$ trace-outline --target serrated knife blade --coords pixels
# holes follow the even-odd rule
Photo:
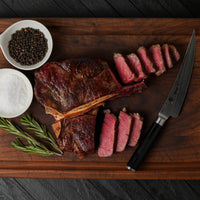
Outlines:
[[[144,158],[149,149],[155,140],[160,131],[165,123],[169,117],[177,117],[179,114],[183,105],[186,96],[190,81],[192,73],[194,63],[195,55],[195,48],[196,44],[195,37],[195,30],[194,30],[187,48],[184,58],[177,76],[172,88],[165,102],[158,115],[157,119],[152,125],[146,134],[143,140],[134,153],[127,165],[127,168],[135,172]]]

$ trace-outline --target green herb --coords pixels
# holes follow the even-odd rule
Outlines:
[[[22,126],[23,125],[27,126],[27,129],[35,131],[36,136],[47,140],[52,147],[62,154],[63,153],[59,148],[56,142],[51,134],[47,131],[45,126],[44,125],[40,125],[36,120],[29,115],[27,113],[26,117],[25,114],[21,119]]]
[[[40,142],[35,138],[33,137],[28,133],[17,126],[13,124],[8,120],[1,117],[0,118],[0,127],[4,128],[4,130],[8,131],[8,132],[17,136],[14,142],[11,143],[12,147],[19,149],[27,153],[38,153],[44,156],[56,155],[61,156],[63,153],[59,148],[57,144],[51,134],[47,131],[45,126],[40,124],[29,115],[24,115],[21,119],[21,123],[24,125],[29,126],[26,128],[35,131],[37,137],[44,139],[47,144],[53,146],[54,150],[49,149],[49,148]],[[23,144],[23,142],[19,138],[23,138],[27,140],[28,145]]]

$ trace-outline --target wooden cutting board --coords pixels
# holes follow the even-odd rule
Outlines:
[[[119,52],[126,54],[136,51],[139,46],[143,45],[147,47],[156,43],[165,43],[174,44],[180,52],[181,56],[183,57],[193,29],[195,29],[197,42],[195,64],[193,72],[192,79],[184,106],[179,117],[170,119],[167,123],[158,139],[138,171],[134,173],[126,169],[126,164],[136,148],[127,147],[125,151],[121,153],[116,153],[112,156],[108,158],[99,158],[96,152],[88,155],[82,161],[70,153],[65,153],[63,157],[44,157],[37,155],[25,154],[10,147],[10,143],[14,140],[14,136],[8,134],[0,128],[0,177],[50,178],[86,178],[119,179],[200,179],[200,66],[200,19],[122,19],[104,18],[100,19],[86,18],[37,18],[37,20],[47,26],[52,35],[54,43],[53,51],[50,61],[61,61],[68,58],[77,57],[85,57],[100,58],[107,61],[113,70],[114,64],[112,58],[114,52]],[[110,109],[117,115],[121,109],[125,106],[129,112],[139,112],[144,118],[144,123],[143,134],[147,130],[150,125],[155,119],[171,88],[180,66],[180,63],[159,77],[152,76],[147,81],[148,88],[141,94],[136,94],[132,96],[120,98],[107,102],[105,107]],[[31,106],[27,112],[31,114],[41,123],[46,124],[51,132],[50,126],[53,121],[52,117],[45,114],[43,107],[38,104],[34,98]],[[13,23],[22,19],[0,19],[0,33]],[[11,67],[0,51],[0,68],[7,68]],[[34,86],[33,71],[23,73],[26,73]],[[11,121],[18,122],[18,118]]]

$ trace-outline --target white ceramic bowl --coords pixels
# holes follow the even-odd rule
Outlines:
[[[5,57],[11,65],[12,65],[19,69],[26,70],[32,70],[38,68],[44,64],[47,61],[51,54],[53,46],[53,43],[51,35],[47,28],[42,24],[36,21],[32,20],[23,20],[18,22],[17,22],[12,25],[5,30],[0,36],[0,46]],[[31,65],[22,65],[14,60],[9,54],[8,44],[11,39],[12,34],[16,32],[18,30],[22,30],[20,29],[25,28],[28,27],[36,29],[39,29],[44,35],[47,40],[48,48],[48,49],[44,58],[39,62],[35,64]]]
[[[11,118],[12,118],[16,117],[24,113],[29,107],[32,101],[33,97],[33,91],[32,86],[29,80],[24,74],[17,70],[13,69],[3,68],[4,69],[0,69],[0,117]],[[15,89],[13,90],[12,88],[11,90],[11,86]]]

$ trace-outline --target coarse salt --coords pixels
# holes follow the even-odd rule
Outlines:
[[[15,74],[5,74],[1,75],[0,73],[0,114],[5,116],[8,115],[12,115],[12,113],[18,113],[22,111],[27,103],[28,95],[27,86],[23,78]]]

